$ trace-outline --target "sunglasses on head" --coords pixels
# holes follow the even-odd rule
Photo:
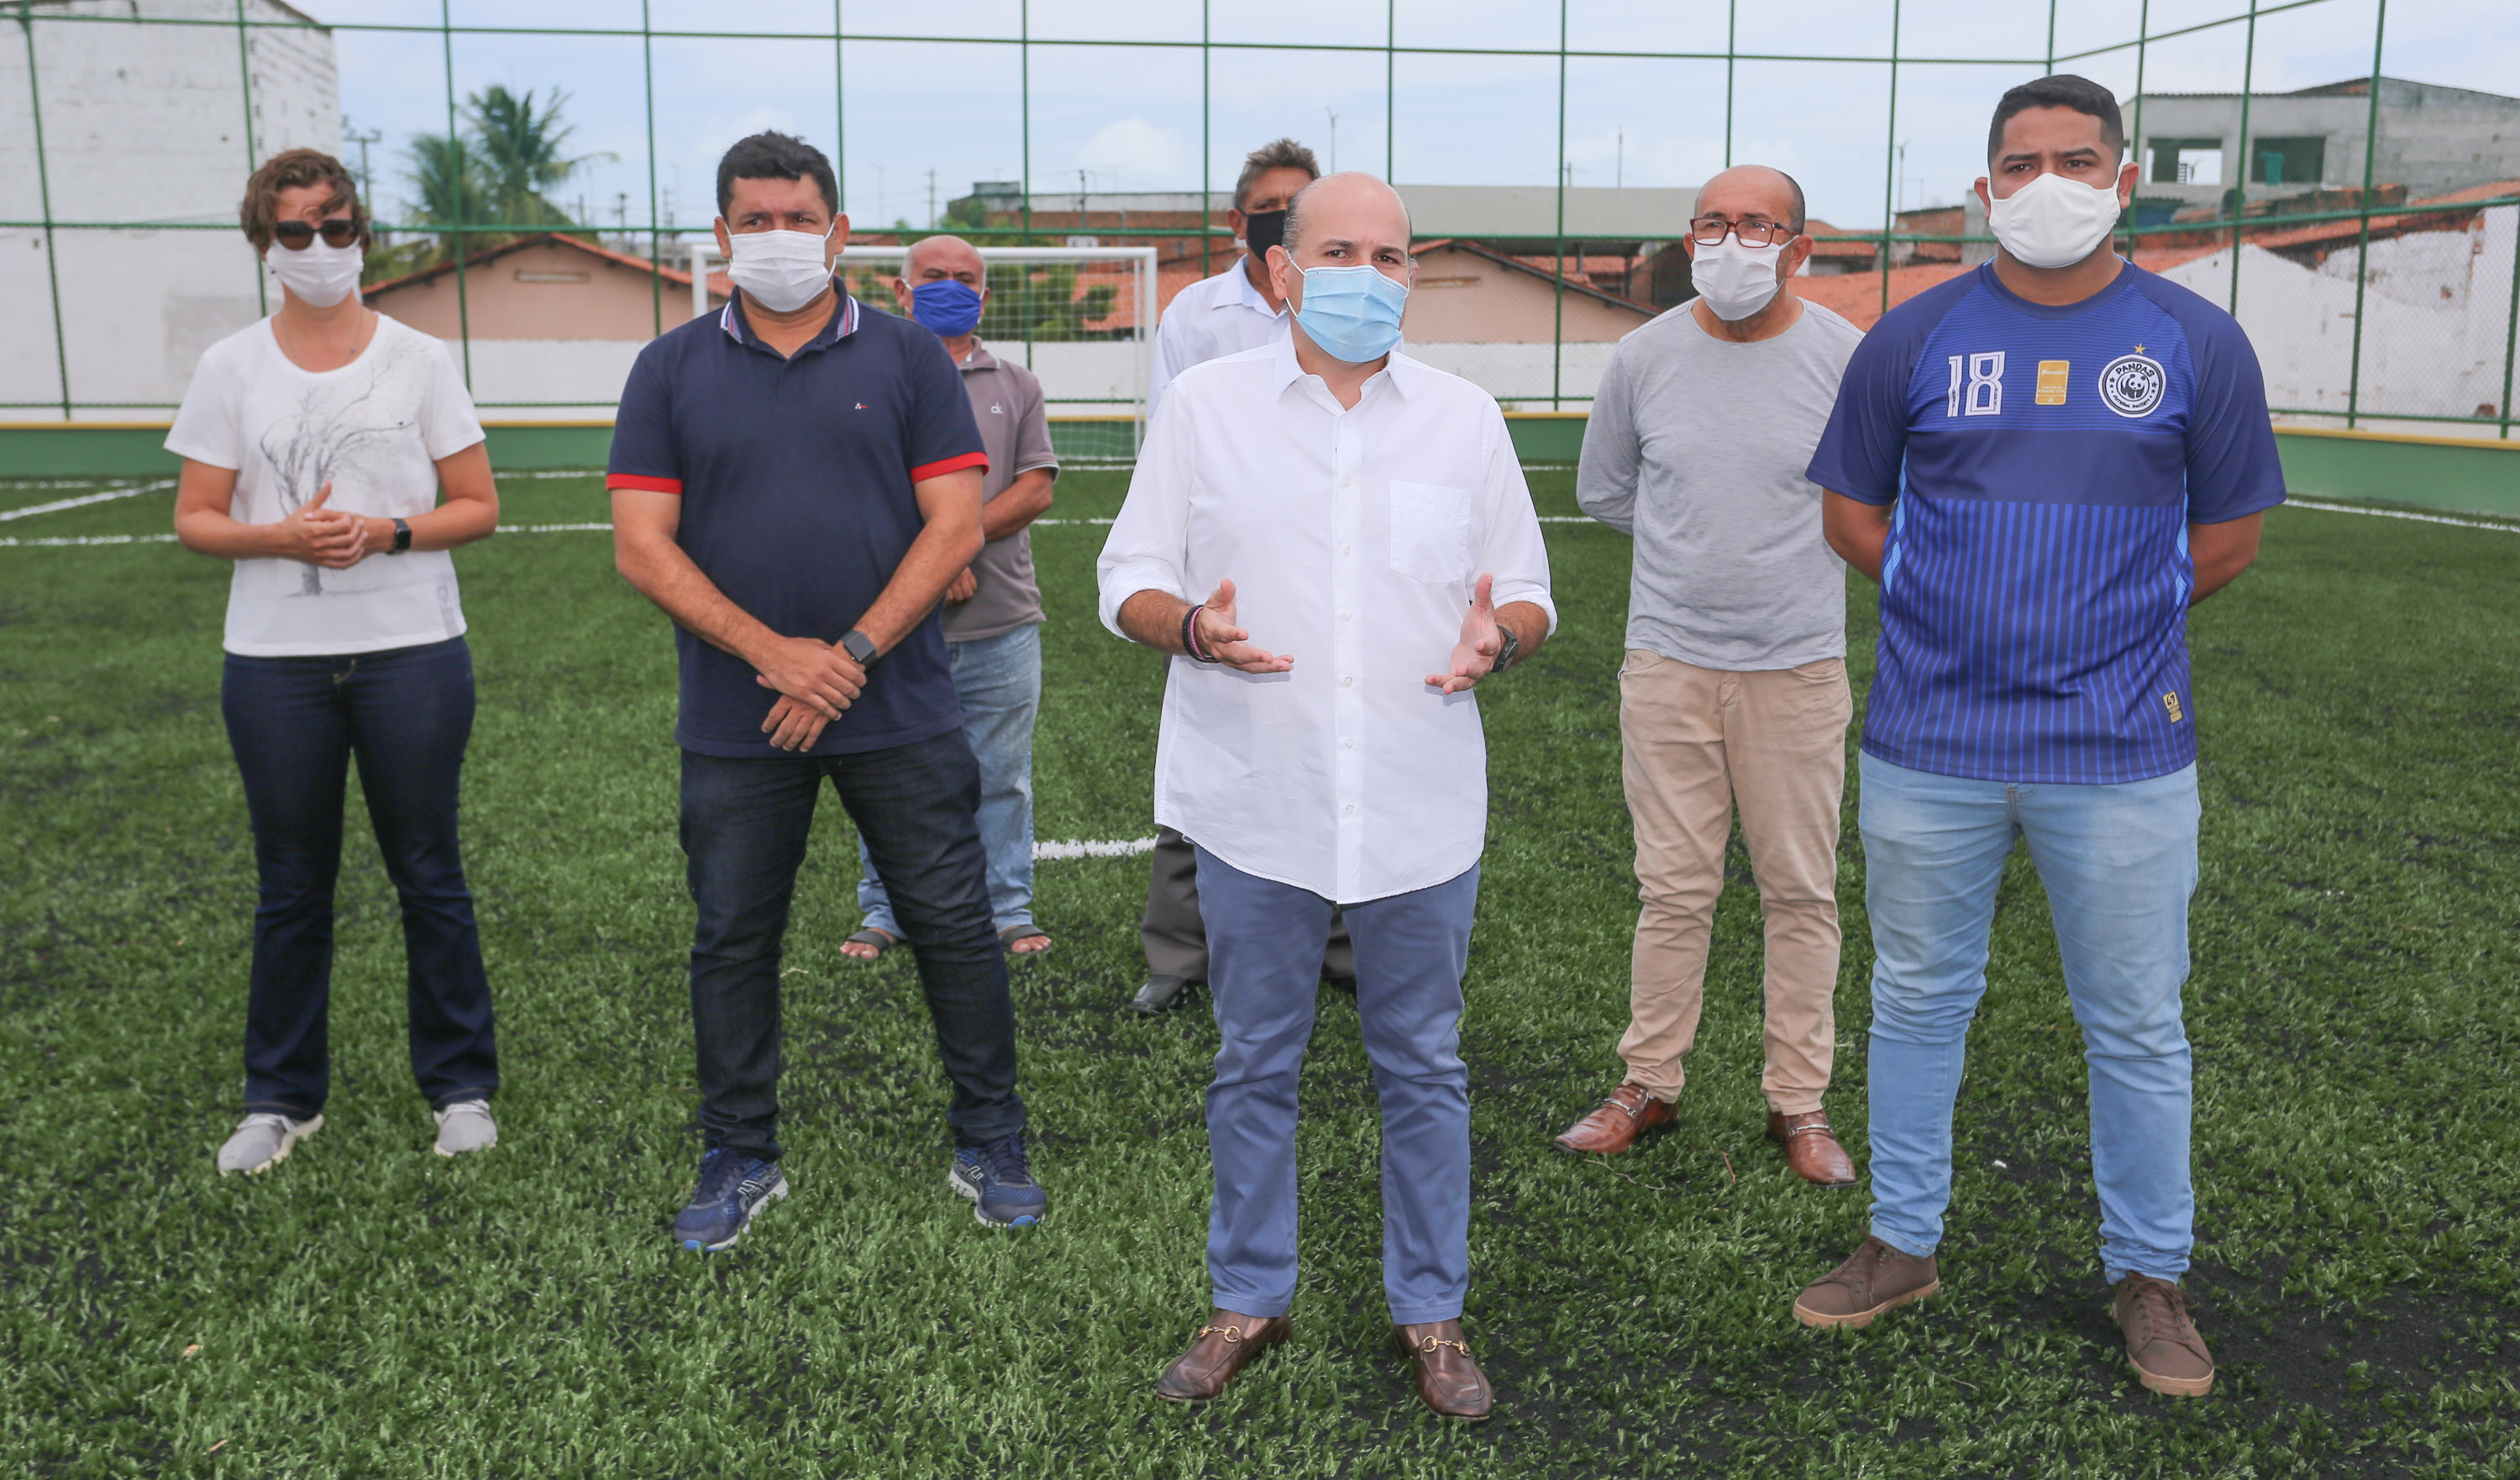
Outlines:
[[[359,225],[353,218],[337,217],[325,219],[319,224],[311,224],[302,220],[285,220],[273,224],[273,235],[279,244],[292,250],[303,250],[309,247],[319,232],[327,245],[338,248],[351,245],[360,235]]]

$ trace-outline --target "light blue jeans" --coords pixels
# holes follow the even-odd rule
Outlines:
[[[1001,934],[1012,927],[1032,925],[1033,845],[1031,770],[1032,740],[1041,695],[1040,624],[1028,623],[996,637],[947,644],[950,669],[965,717],[965,731],[980,767],[978,828],[987,862],[986,882],[995,927]],[[880,877],[861,838],[858,897],[867,926],[904,937]]]
[[[1965,1034],[1984,991],[1998,885],[2016,837],[2025,841],[2046,889],[2089,1072],[2090,1130],[2101,1219],[2101,1261],[2112,1284],[2130,1272],[2175,1281],[2189,1266],[2194,1208],[2189,1166],[2192,1066],[2180,997],[2188,970],[2187,909],[2197,878],[2199,804],[2194,766],[2151,780],[2116,785],[2020,785],[1941,776],[1901,767],[1862,755],[1860,816],[1875,959],[1869,1068],[1873,1235],[1912,1256],[1934,1252],[1950,1198],[1953,1108],[1962,1075]]]

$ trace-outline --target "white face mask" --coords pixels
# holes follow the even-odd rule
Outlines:
[[[774,313],[792,313],[804,307],[832,286],[832,269],[826,250],[832,227],[820,237],[804,232],[779,230],[730,235],[729,280],[748,297]]]
[[[1727,323],[1748,319],[1765,308],[1782,291],[1779,270],[1784,243],[1758,247],[1746,247],[1730,235],[1714,246],[1695,244],[1691,267],[1692,284],[1711,311]]]
[[[302,249],[292,249],[276,242],[265,252],[265,262],[291,294],[310,307],[329,308],[355,291],[363,271],[364,251],[357,242],[337,248],[318,239]]]
[[[2005,251],[2026,266],[2047,269],[2066,267],[2086,259],[2106,241],[2120,213],[2114,180],[2096,189],[2052,173],[2043,173],[2003,199],[1991,199],[1988,217],[1992,231]]]

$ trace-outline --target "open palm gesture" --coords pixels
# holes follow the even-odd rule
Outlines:
[[[1235,583],[1229,578],[1223,579],[1196,615],[1198,644],[1210,657],[1247,673],[1270,673],[1289,671],[1293,660],[1291,655],[1276,655],[1249,643],[1249,633],[1238,624]]]
[[[1493,671],[1497,655],[1502,650],[1503,639],[1491,598],[1493,574],[1483,573],[1476,580],[1473,599],[1461,627],[1460,638],[1452,651],[1449,673],[1430,673],[1424,681],[1447,695],[1470,690],[1478,679]]]

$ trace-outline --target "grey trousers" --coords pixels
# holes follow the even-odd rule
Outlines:
[[[1148,898],[1140,932],[1149,975],[1203,982],[1209,978],[1209,958],[1206,929],[1200,911],[1194,845],[1177,830],[1158,827]],[[1321,972],[1326,978],[1354,979],[1356,972],[1354,950],[1343,916],[1333,908]]]

